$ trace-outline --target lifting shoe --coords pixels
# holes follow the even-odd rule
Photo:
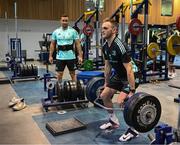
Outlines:
[[[111,119],[110,117],[109,122],[105,123],[104,124],[100,126],[100,129],[104,130],[107,129],[114,129],[119,128],[119,122],[117,118],[112,120],[112,117]]]
[[[139,136],[139,134],[136,130],[129,128],[128,129],[119,139],[119,141],[123,141],[122,142],[128,141]]]

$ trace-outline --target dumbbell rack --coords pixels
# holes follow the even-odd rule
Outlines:
[[[76,98],[75,100],[60,100],[58,94],[56,94],[57,92],[57,88],[56,88],[58,84],[58,83],[57,81],[56,86],[54,84],[54,87],[52,83],[51,86],[52,87],[47,87],[48,89],[47,88],[48,93],[48,97],[47,98],[43,98],[41,99],[42,105],[46,112],[48,112],[48,108],[51,107],[66,106],[64,105],[80,104],[83,108],[84,106],[84,108],[88,106],[86,104],[90,101],[85,98],[87,97],[82,97],[83,99],[78,99]],[[67,94],[68,97],[68,92],[66,92],[64,96],[65,99]],[[82,98],[81,97],[80,95],[78,98]],[[84,93],[83,94],[84,96]]]

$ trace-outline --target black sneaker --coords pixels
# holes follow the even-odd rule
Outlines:
[[[127,128],[129,129],[121,136],[120,135],[119,141],[126,142],[124,141],[128,141],[139,136],[139,133],[135,130],[131,128]]]

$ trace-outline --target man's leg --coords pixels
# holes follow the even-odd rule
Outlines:
[[[63,75],[63,71],[58,71],[56,75],[57,75],[57,80],[60,81],[62,80]]]
[[[65,64],[64,60],[56,60],[56,67],[57,75],[56,73],[57,77],[57,80],[60,81],[62,80],[64,70],[65,66]]]
[[[67,60],[66,63],[68,69],[72,80],[75,81],[76,81],[76,76],[75,72],[76,66],[76,61],[74,60]]]
[[[104,106],[108,108],[113,108],[113,104],[111,98],[112,100],[112,97],[116,91],[117,90],[112,89],[108,87],[105,87],[105,88],[101,94],[100,96],[103,100]],[[106,123],[100,126],[100,129],[106,129],[113,128],[117,128],[119,127],[119,123],[118,119],[115,114],[113,110],[107,110],[109,114],[109,121]]]
[[[122,135],[120,136],[119,141],[128,141],[139,136],[138,130],[137,132],[136,130],[132,128],[128,128],[126,132]],[[130,90],[129,86],[125,83],[123,88],[118,97],[118,103],[121,104],[122,104],[127,97],[132,97],[129,95],[132,95],[132,93],[128,91]]]
[[[117,90],[112,89],[108,87],[105,87],[101,94],[100,95],[101,99],[102,98],[104,105],[108,108],[113,108],[112,97],[116,91]],[[109,113],[112,113],[114,111],[112,110],[108,110]]]
[[[69,71],[70,73],[70,75],[73,81],[76,81],[76,76],[75,71]]]

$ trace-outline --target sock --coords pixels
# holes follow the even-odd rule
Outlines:
[[[113,112],[114,113],[109,113],[109,118],[114,122],[118,124],[119,124],[118,118],[117,118],[115,113]]]

